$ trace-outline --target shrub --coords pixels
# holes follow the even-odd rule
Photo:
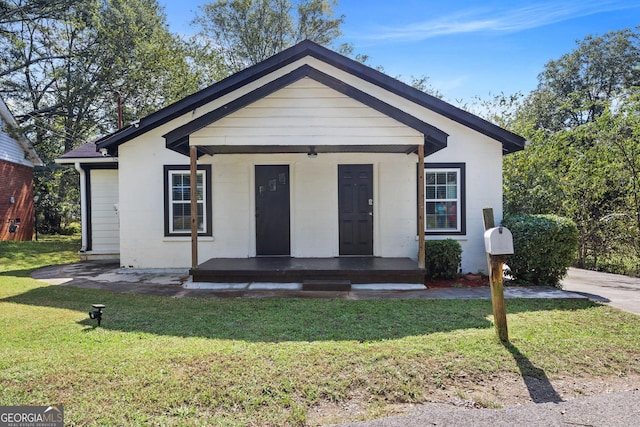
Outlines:
[[[575,223],[570,219],[553,215],[516,215],[505,218],[501,224],[512,232],[515,253],[507,257],[508,273],[512,275],[515,280],[536,284],[552,285],[559,287],[559,282],[566,274],[568,268],[574,260],[577,252],[578,240],[578,231]]]
[[[461,256],[462,250],[459,242],[452,239],[444,240],[427,240],[425,243],[425,264],[426,276],[431,279],[441,278],[450,279],[454,278],[459,274],[461,267]]]
[[[59,234],[66,235],[76,235],[81,233],[81,224],[77,222],[72,222],[67,226],[62,228],[61,233]]]

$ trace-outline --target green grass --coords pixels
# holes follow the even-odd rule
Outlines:
[[[29,278],[27,272],[41,265],[76,261],[77,240],[46,239],[40,242],[0,243],[0,405],[65,405],[65,425],[305,425],[315,407],[334,403],[357,402],[365,410],[354,418],[370,418],[385,413],[391,403],[423,402],[433,389],[444,388],[457,389],[457,374],[464,370],[467,379],[481,379],[507,374],[554,378],[564,376],[595,376],[604,378],[640,374],[640,317],[585,301],[531,300],[508,300],[507,305],[511,346],[504,346],[496,337],[491,321],[491,301],[421,300],[388,300],[360,301],[309,299],[244,299],[174,298],[112,293],[104,291],[47,285]],[[106,303],[103,327],[97,329],[87,314],[91,303]]]

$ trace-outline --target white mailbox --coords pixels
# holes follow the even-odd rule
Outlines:
[[[509,255],[514,253],[512,233],[506,228],[502,227],[494,227],[496,228],[491,228],[485,231],[484,235],[485,247],[486,252],[491,255]]]

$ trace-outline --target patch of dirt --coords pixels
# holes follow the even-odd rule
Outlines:
[[[453,279],[425,279],[425,285],[429,288],[469,288],[489,286],[489,280],[488,276],[468,273]]]
[[[465,373],[461,372],[442,389],[430,390],[426,397],[426,402],[450,403],[459,406],[479,408],[497,408],[514,406],[533,403],[539,403],[568,400],[581,397],[632,390],[637,390],[640,383],[640,375],[601,377],[590,376],[577,378],[569,377],[561,377],[551,380],[525,377],[515,374],[508,374],[486,378],[474,377],[467,377]]]
[[[345,423],[408,413],[414,408],[422,404],[437,403],[449,404],[464,409],[495,408],[495,409],[537,403],[565,401],[577,398],[639,389],[640,375],[632,375],[624,377],[584,377],[578,378],[562,377],[551,380],[542,380],[510,374],[485,378],[469,376],[461,371],[440,388],[429,389],[425,392],[424,401],[419,403],[390,403],[366,401],[364,397],[338,402],[323,402],[317,405],[308,412],[307,425],[321,425]]]

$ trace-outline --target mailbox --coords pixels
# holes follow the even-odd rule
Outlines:
[[[509,255],[514,253],[512,233],[506,228],[502,227],[494,227],[496,228],[491,228],[485,231],[484,235],[485,247],[486,252],[491,255]]]

